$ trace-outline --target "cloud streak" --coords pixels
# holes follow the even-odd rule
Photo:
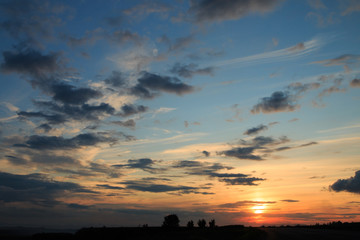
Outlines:
[[[241,66],[249,64],[259,64],[272,62],[277,61],[286,61],[307,55],[319,49],[324,43],[323,38],[317,37],[305,42],[296,44],[296,45],[290,47],[263,53],[253,55],[245,57],[236,58],[223,61],[213,64],[214,66],[218,67],[225,66],[233,64],[237,64]]]

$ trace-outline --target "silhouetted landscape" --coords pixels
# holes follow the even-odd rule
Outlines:
[[[164,224],[160,227],[150,227],[146,224],[138,227],[95,227],[83,228],[76,231],[72,230],[66,230],[62,231],[58,230],[29,228],[0,228],[0,239],[9,240],[24,240],[28,239],[39,240],[74,240],[97,239],[107,239],[111,240],[120,239],[152,239],[162,240],[169,239],[179,240],[177,239],[202,240],[206,239],[213,240],[218,239],[227,240],[231,240],[235,239],[246,240],[300,239],[360,239],[360,222],[345,223],[339,222],[332,222],[325,224],[286,226],[278,226],[246,227],[242,225],[238,225],[216,226],[213,218],[207,226],[205,219],[199,219],[196,227],[189,221],[186,227],[179,226],[177,219],[171,219],[175,215],[169,215],[164,218]]]

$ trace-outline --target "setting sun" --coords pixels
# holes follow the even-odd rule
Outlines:
[[[264,213],[264,211],[266,208],[266,206],[264,205],[257,205],[253,207],[252,208],[252,209],[255,214],[259,214]]]

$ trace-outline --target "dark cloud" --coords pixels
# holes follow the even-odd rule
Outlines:
[[[171,93],[179,95],[190,93],[194,91],[194,87],[186,84],[182,82],[177,78],[159,75],[146,72],[143,72],[141,77],[138,80],[138,84],[131,89],[131,91],[133,94],[143,98],[152,98],[156,96],[160,92],[164,92]],[[151,90],[154,91],[155,92],[151,92]]]
[[[262,124],[261,125],[249,129],[244,132],[245,135],[254,135],[259,133],[260,132],[268,129],[268,127]]]
[[[12,164],[15,165],[25,165],[29,162],[25,160],[25,159],[14,156],[8,155],[6,156],[5,156],[8,161]]]
[[[280,137],[277,139],[272,137],[258,136],[249,141],[239,141],[242,143],[246,145],[250,145],[255,147],[257,148],[261,148],[268,145],[277,145],[285,143],[291,141],[285,136]]]
[[[207,176],[211,178],[217,178],[220,182],[224,182],[229,185],[245,185],[254,186],[259,185],[253,182],[259,181],[263,181],[267,179],[252,177],[250,175],[239,173],[220,173],[217,171],[224,170],[230,170],[234,168],[228,167],[218,163],[211,164],[194,161],[185,160],[179,162],[172,167],[177,168],[183,168],[187,170],[185,174],[194,175]]]
[[[85,169],[90,171],[91,172],[95,172],[105,174],[109,177],[112,178],[118,178],[123,175],[116,169],[111,166],[102,163],[90,162],[89,167],[88,165]]]
[[[229,170],[234,168],[226,166],[225,166],[219,163],[213,163],[213,164],[198,162],[199,161],[182,160],[184,161],[180,161],[173,165],[174,168],[185,168],[188,172],[186,173],[193,175],[202,175],[211,176],[209,177],[215,176],[216,172],[220,170]]]
[[[360,79],[354,79],[350,82],[350,86],[353,87],[360,87]]]
[[[194,20],[199,23],[230,20],[235,20],[243,17],[251,13],[263,13],[268,12],[273,10],[280,1],[276,0],[244,0],[240,1],[226,0],[192,0],[190,10],[189,8],[189,13],[194,16]]]
[[[267,152],[269,153],[275,151],[282,151],[294,149],[299,148],[311,146],[319,143],[315,142],[308,142],[310,143],[300,144],[302,145],[290,146],[285,146],[274,149],[268,149]]]
[[[219,155],[223,155],[229,157],[234,157],[239,159],[250,160],[256,160],[258,161],[265,160],[264,156],[265,157],[269,156],[269,153],[282,150],[291,149],[288,147],[274,148],[275,146],[280,145],[286,143],[290,141],[286,136],[283,136],[277,139],[277,138],[261,136],[258,136],[254,138],[249,140],[241,140],[237,143],[240,145],[229,150],[218,152]]]
[[[282,199],[284,200],[279,200],[283,202],[296,203],[294,202],[299,202],[299,200],[287,199]]]
[[[78,193],[95,193],[75,183],[69,182],[61,182],[49,179],[46,175],[41,174],[37,173],[25,175],[18,175],[4,172],[0,172],[0,201],[9,202],[31,202],[35,204],[50,206],[60,203],[57,198],[63,197],[69,193],[73,194]]]
[[[318,142],[311,142],[307,143],[299,145],[299,147],[305,147],[313,145],[318,144]]]
[[[56,72],[59,68],[59,61],[60,53],[49,53],[48,55],[44,55],[38,51],[33,49],[28,48],[24,48],[16,51],[3,51],[3,57],[4,61],[1,65],[1,71],[5,73],[9,73],[14,72],[22,74],[28,74],[32,76],[36,76],[38,77],[48,73]]]
[[[351,177],[347,179],[340,179],[331,185],[330,185],[329,189],[334,191],[336,192],[345,191],[355,193],[360,193],[360,171],[356,171],[354,177]]]
[[[295,110],[299,107],[295,102],[295,98],[289,92],[285,91],[278,91],[273,93],[270,97],[265,97],[261,99],[259,103],[254,106],[251,111],[251,113],[256,114],[261,113],[259,112],[265,113],[286,112],[290,112]]]
[[[116,71],[113,71],[110,77],[107,78],[103,81],[107,84],[113,87],[123,87],[126,83],[126,79],[124,75],[120,72]]]
[[[146,158],[141,158],[143,159],[130,160],[129,159],[127,164],[119,164],[113,165],[113,167],[122,168],[136,169],[140,169],[147,172],[152,173],[156,173],[164,171],[165,169],[151,167],[156,163],[152,159]]]
[[[47,120],[50,124],[58,124],[66,122],[67,120],[66,116],[59,114],[50,115],[42,112],[31,112],[21,111],[17,113],[19,117],[32,118],[43,118]]]
[[[259,160],[264,160],[261,156],[255,155],[252,153],[257,149],[254,147],[237,147],[230,150],[222,151],[224,152],[219,152],[219,154],[224,155],[230,157],[234,157],[239,159],[254,160],[261,161]]]
[[[88,209],[92,206],[78,204],[74,203],[70,203],[72,204],[67,204],[67,207],[75,209]]]
[[[64,174],[68,174],[67,178],[75,178],[75,179],[79,177],[93,177],[105,175],[109,178],[118,178],[122,176],[121,172],[120,172],[115,168],[106,164],[100,163],[92,162],[87,165],[83,166],[79,164],[77,165],[73,165],[70,170],[70,168],[57,167],[52,169],[54,172]],[[61,163],[57,165],[61,166]]]
[[[68,165],[73,166],[80,165],[80,162],[72,157],[64,155],[62,155],[58,156],[53,154],[49,154],[45,152],[41,152],[40,154],[33,154],[30,156],[31,160],[31,162],[41,164],[43,164],[47,166],[53,165],[54,166],[58,166],[63,165],[61,166]]]
[[[105,184],[99,184],[95,186],[106,189],[115,190],[122,190],[125,188],[117,186],[116,186]]]
[[[209,157],[210,156],[210,152],[204,150],[203,152],[202,150],[202,155],[203,153],[205,157]]]
[[[148,110],[148,107],[141,105],[138,106],[134,105],[130,105],[126,104],[128,105],[124,105],[121,107],[121,111],[123,111],[118,115],[125,117],[126,117],[137,114],[145,112]]]
[[[132,119],[130,119],[126,121],[112,121],[111,123],[121,126],[126,127],[132,129],[134,129],[136,125],[136,122]]]
[[[44,131],[46,133],[50,132],[53,128],[48,124],[44,123],[46,124],[42,124],[36,128],[36,129]]]
[[[58,84],[53,84],[52,86],[53,98],[55,101],[59,101],[65,104],[71,104],[80,105],[86,103],[88,100],[101,97],[102,96],[101,92],[94,90],[90,88],[78,88],[74,86],[68,84],[62,83]]]
[[[33,135],[29,137],[25,144],[16,144],[13,146],[20,147],[25,147],[33,149],[44,150],[70,149],[79,148],[85,146],[94,146],[100,143],[112,143],[116,142],[116,138],[109,137],[102,134],[84,133],[85,134],[80,134],[72,138],[66,138],[54,136],[47,136]]]
[[[101,117],[115,114],[115,109],[110,105],[106,103],[102,103],[98,105],[92,105],[86,104],[79,105],[59,104],[55,102],[49,101],[34,101],[35,105],[40,108],[45,110],[41,112],[23,112],[17,113],[21,116],[26,117],[37,117],[46,119],[50,124],[57,124],[72,120],[81,121],[98,121]]]
[[[258,184],[254,182],[261,181],[267,180],[263,178],[251,177],[236,177],[234,178],[224,178],[220,179],[221,182],[225,182],[228,185],[242,185],[253,186],[257,186]]]
[[[12,1],[2,1],[0,4],[0,11],[4,20],[0,23],[0,27],[7,32],[14,38],[20,41],[25,41],[38,46],[42,46],[42,42],[43,42],[52,38],[55,32],[56,27],[61,25],[63,20],[58,16],[68,11],[67,7],[58,2],[50,1],[45,3],[40,1],[14,0]]]
[[[196,192],[198,189],[197,187],[183,186],[180,185],[176,186],[169,185],[163,184],[156,184],[151,182],[138,180],[140,181],[127,181],[121,182],[121,183],[126,185],[126,189],[128,189],[146,192],[158,193],[167,192],[171,192],[190,193]]]
[[[187,78],[191,78],[195,75],[208,75],[213,76],[215,68],[214,67],[198,68],[198,65],[196,64],[190,63],[192,64],[184,64],[176,63],[170,70],[170,72],[177,75],[181,77]]]

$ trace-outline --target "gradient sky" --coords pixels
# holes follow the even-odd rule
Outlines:
[[[161,225],[164,215],[176,213],[184,226],[191,219],[215,219],[217,224],[273,225],[278,224],[310,224],[334,221],[360,221],[360,30],[360,0],[339,1],[217,0],[137,1],[116,0],[102,1],[44,1],[0,0],[0,80],[0,226],[31,226],[60,227]]]

